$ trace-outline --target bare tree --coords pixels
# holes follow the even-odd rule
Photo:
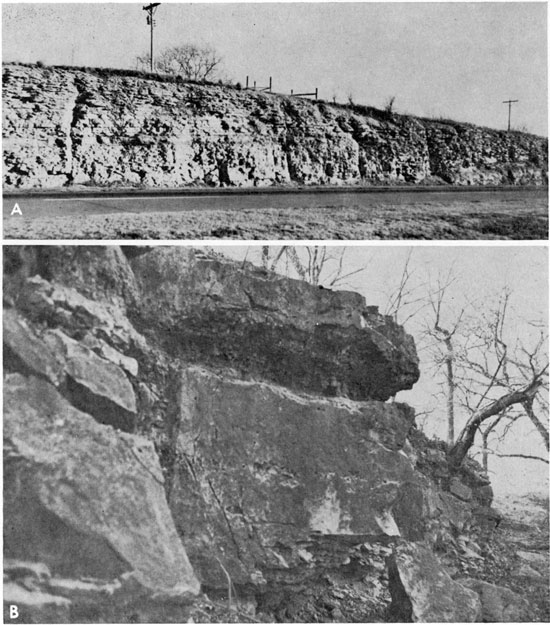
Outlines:
[[[461,432],[456,442],[449,452],[449,456],[453,465],[459,466],[474,443],[475,436],[483,422],[491,417],[500,415],[508,408],[516,404],[530,404],[543,384],[543,377],[547,373],[548,367],[547,366],[535,376],[531,382],[520,389],[508,392],[473,414]]]
[[[496,308],[482,311],[476,320],[473,316],[464,328],[463,339],[464,347],[459,355],[461,370],[467,373],[461,381],[463,388],[463,404],[470,416],[465,426],[449,452],[452,464],[459,465],[473,445],[477,431],[482,435],[484,464],[487,468],[489,454],[535,459],[548,462],[547,458],[526,454],[502,454],[489,448],[489,435],[496,434],[496,443],[501,443],[519,418],[528,417],[543,441],[546,451],[550,451],[549,435],[547,417],[543,418],[536,413],[547,414],[548,356],[546,351],[547,337],[544,332],[540,332],[529,348],[524,340],[516,339],[511,345],[506,335],[509,315],[510,291],[505,289]]]
[[[262,246],[262,265],[266,270],[277,271],[282,269],[287,276],[294,272],[299,278],[314,285],[320,285],[328,288],[332,287],[343,286],[346,280],[352,276],[358,274],[366,269],[368,262],[363,266],[349,272],[344,271],[346,247],[339,248],[335,251],[331,251],[325,246],[282,246],[278,248],[271,246]],[[280,266],[285,262],[285,267]]]
[[[504,454],[499,451],[502,445],[513,434],[517,420],[527,416],[541,437],[548,453],[549,449],[548,421],[539,415],[548,415],[547,387],[548,383],[548,356],[546,350],[547,337],[542,331],[528,349],[525,339],[515,339],[513,346],[508,344],[511,325],[509,311],[511,292],[504,288],[496,307],[484,302],[466,302],[463,306],[457,307],[452,296],[452,288],[458,278],[452,267],[446,274],[425,282],[418,280],[410,251],[405,260],[399,281],[388,295],[387,313],[406,320],[423,318],[424,330],[417,334],[418,348],[428,353],[434,377],[443,374],[447,427],[447,442],[452,463],[458,466],[473,447],[478,431],[482,442],[482,462],[487,470],[489,455],[519,457],[547,462],[546,458],[532,454]],[[462,422],[465,416],[466,422],[456,437],[456,425],[458,416]],[[522,325],[527,335],[529,325],[525,321]]]
[[[384,104],[384,110],[386,114],[390,117],[393,115],[394,106],[396,98],[396,96],[389,96],[386,100]]]
[[[447,445],[453,445],[455,438],[455,395],[457,383],[455,379],[455,336],[460,328],[465,309],[463,308],[445,323],[443,319],[443,308],[448,291],[456,279],[452,267],[445,277],[438,275],[435,290],[430,290],[428,295],[433,316],[433,321],[426,327],[426,334],[434,339],[438,344],[438,353],[436,357],[436,363],[444,366],[446,386],[447,432]]]
[[[185,45],[169,48],[160,53],[155,61],[155,66],[156,70],[162,73],[178,75],[187,80],[201,81],[214,79],[221,64],[222,59],[213,48],[208,46],[204,47],[193,44],[185,44]],[[137,66],[148,67],[150,63],[150,56],[146,54],[136,58]]]
[[[412,267],[413,251],[414,248],[410,248],[405,258],[402,271],[397,284],[391,284],[385,294],[387,302],[384,311],[385,314],[391,316],[395,322],[403,325],[418,315],[418,313],[428,305],[426,298],[426,282],[418,282],[416,272]]]
[[[455,395],[456,385],[454,372],[455,362],[455,347],[453,343],[455,335],[460,327],[464,312],[463,308],[457,313],[447,302],[450,288],[458,280],[452,268],[443,276],[440,272],[435,280],[419,281],[416,269],[412,264],[413,247],[407,253],[399,280],[396,284],[392,285],[387,293],[387,304],[385,312],[393,317],[395,321],[403,324],[423,313],[423,329],[418,336],[419,348],[428,350],[435,374],[444,369],[447,422],[447,443],[453,445],[455,433]]]

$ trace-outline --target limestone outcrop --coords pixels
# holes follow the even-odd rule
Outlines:
[[[193,84],[177,80],[167,81],[137,73],[14,64],[3,65],[3,111],[4,189],[64,187],[70,185],[172,187],[195,185],[244,187],[282,185],[454,184],[459,185],[546,184],[548,139],[518,132],[508,133],[461,123],[390,114],[369,107],[345,106],[237,89],[230,86]]]
[[[162,248],[14,246],[4,250],[4,372],[5,606],[18,605],[25,622],[225,622],[236,620],[369,622],[399,617],[411,620],[476,620],[481,612],[479,595],[487,590],[460,583],[433,549],[446,545],[473,545],[467,537],[491,503],[490,485],[473,461],[454,471],[440,447],[416,431],[412,407],[385,399],[414,383],[418,373],[413,339],[356,294],[323,290],[200,250]],[[418,583],[432,571],[439,588],[437,593]],[[315,337],[320,328],[329,348],[326,354]]]

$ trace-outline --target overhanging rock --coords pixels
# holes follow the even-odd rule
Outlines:
[[[379,314],[377,308],[366,306],[364,298],[356,293],[329,290],[267,272],[247,264],[209,258],[199,252],[183,248],[157,248],[150,252],[132,259],[131,263],[140,292],[139,314],[132,321],[145,334],[153,332],[170,354],[200,363],[233,367],[242,374],[268,380],[292,389],[314,392],[329,396],[345,396],[358,400],[369,399],[386,400],[401,390],[411,388],[419,377],[418,360],[413,339],[390,318]]]

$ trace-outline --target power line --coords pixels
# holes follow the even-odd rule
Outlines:
[[[511,108],[513,103],[516,103],[520,101],[518,100],[506,100],[508,101],[503,101],[503,103],[508,104],[509,111],[508,120],[508,132],[510,132],[511,126]]]
[[[153,37],[155,22],[153,18],[156,10],[161,3],[152,3],[142,8],[147,12],[147,24],[150,25],[150,71],[154,73],[154,37]]]

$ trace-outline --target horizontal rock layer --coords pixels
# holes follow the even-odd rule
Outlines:
[[[400,390],[412,387],[419,375],[414,341],[391,318],[380,315],[376,307],[367,307],[364,298],[356,293],[327,290],[261,270],[249,264],[235,263],[208,258],[185,248],[158,248],[130,260],[140,294],[139,314],[131,317],[147,336],[151,330],[169,354],[198,362],[234,367],[243,374],[266,379],[293,389],[304,390],[331,396],[385,400]]]
[[[5,64],[3,70],[4,189],[58,187],[75,184],[110,185],[144,185],[150,187],[176,187],[186,185],[238,186],[266,186],[276,184],[386,184],[403,183],[500,184],[546,184],[547,158],[547,139],[523,133],[510,133],[464,124],[389,114],[367,107],[345,107],[226,87],[166,81],[68,68],[42,68],[27,65]]]

